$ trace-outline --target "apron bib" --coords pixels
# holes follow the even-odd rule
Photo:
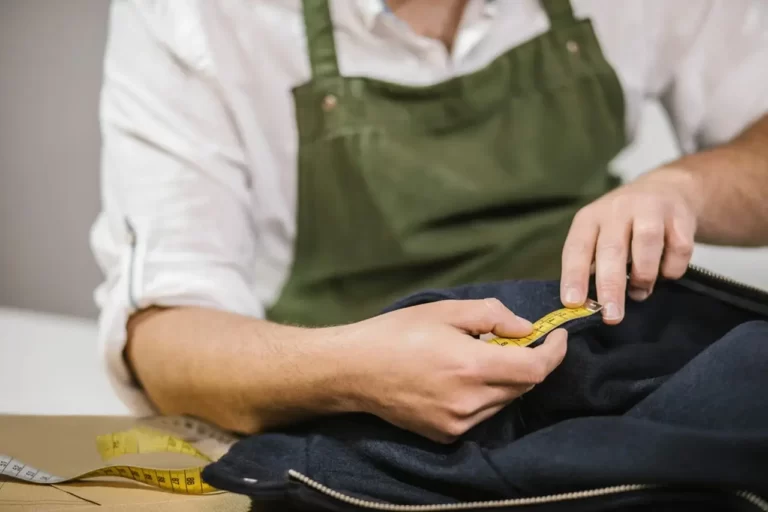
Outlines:
[[[575,20],[569,0],[541,0],[551,23],[549,31],[506,52],[480,70],[432,86],[416,87],[339,74],[330,8],[326,0],[302,0],[312,80],[293,89],[299,138],[297,228],[292,269],[276,303],[267,311],[270,321],[315,326],[354,322],[377,314],[388,304],[416,290],[507,279],[559,277],[562,247],[575,212],[619,184],[608,172],[608,163],[625,147],[624,100],[618,77],[603,55],[589,20]]]

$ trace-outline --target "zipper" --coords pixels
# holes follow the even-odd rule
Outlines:
[[[740,308],[754,312],[764,316],[768,316],[768,291],[733,279],[696,265],[688,265],[688,272],[677,283],[697,292],[703,293],[716,298],[724,302]]]
[[[133,309],[138,310],[138,304],[135,297],[134,288],[134,272],[137,243],[137,233],[131,222],[125,217],[125,225],[128,232],[130,247],[130,251],[128,273],[128,279],[127,290],[129,303]]]
[[[737,491],[736,495],[749,502],[762,511],[768,511],[768,501],[753,493],[745,491]]]
[[[695,273],[730,286],[734,288],[746,291],[763,296],[768,302],[768,291],[757,287],[755,287],[722,275],[705,268],[697,265],[689,264],[687,268]]]
[[[397,512],[437,512],[512,507],[516,507],[573,501],[610,495],[617,495],[644,490],[648,490],[663,487],[658,485],[642,484],[634,484],[620,485],[567,493],[503,500],[495,500],[433,505],[402,505],[370,501],[353,497],[332,489],[294,470],[288,470],[288,476],[325,495],[339,501],[364,509]],[[734,491],[734,495],[745,500],[763,512],[768,512],[768,501],[753,493],[746,491]]]

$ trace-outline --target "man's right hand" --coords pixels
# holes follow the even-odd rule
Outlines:
[[[186,307],[150,310],[134,315],[128,325],[129,340],[125,356],[147,396],[161,413],[192,415],[241,434],[253,434],[312,417],[347,412],[366,412],[439,442],[450,442],[543,380],[564,359],[567,334],[559,329],[537,348],[503,347],[478,340],[471,335],[491,333],[509,338],[530,334],[531,323],[516,316],[495,299],[471,301],[444,301],[402,309],[350,325],[310,329],[281,325],[214,309]]]
[[[481,341],[471,336],[489,333],[505,337],[520,337],[530,334],[532,327],[530,322],[515,315],[495,299],[470,301],[445,301],[406,308],[341,328],[343,364],[354,371],[348,381],[360,409],[376,415],[394,424],[440,442],[450,442],[544,380],[561,362],[566,352],[566,331],[555,330],[542,345],[532,349],[513,346],[503,347]]]

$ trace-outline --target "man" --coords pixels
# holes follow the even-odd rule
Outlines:
[[[363,410],[438,441],[450,441],[544,379],[564,358],[567,336],[558,330],[536,349],[503,349],[475,341],[473,334],[526,335],[531,325],[494,301],[429,304],[378,316],[383,307],[414,290],[488,280],[561,277],[563,304],[583,304],[593,261],[606,323],[622,321],[625,290],[634,301],[649,296],[658,277],[677,278],[685,271],[695,240],[746,246],[768,242],[768,13],[763,0],[618,1],[614,0],[536,0],[194,2],[123,0],[113,3],[102,100],[104,209],[95,226],[91,243],[107,278],[98,291],[103,345],[116,386],[137,411],[196,415],[238,432],[255,432],[320,414]],[[658,97],[668,109],[686,156],[621,187],[607,171],[610,160],[631,141],[643,99]],[[627,283],[626,262],[632,260],[632,273]]]

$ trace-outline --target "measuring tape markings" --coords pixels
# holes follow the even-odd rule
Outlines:
[[[590,316],[602,310],[602,306],[594,300],[588,299],[583,306],[571,308],[561,308],[546,315],[534,323],[532,333],[526,336],[519,338],[506,338],[498,337],[491,339],[488,343],[504,346],[513,345],[524,347],[528,346],[562,325],[577,319]]]
[[[21,479],[33,483],[44,483],[42,484],[59,483],[62,479],[38,470],[18,460],[6,455],[0,455],[0,475]]]
[[[124,465],[126,466],[112,466],[92,471],[74,478],[81,479],[100,477],[121,477],[176,493],[193,494],[210,494],[218,491],[203,481],[202,476],[203,467],[190,468],[177,470],[152,469],[143,467]]]
[[[69,478],[55,476],[37,469],[9,456],[0,456],[0,475],[7,476],[30,483],[47,485],[58,484],[99,477],[118,477],[132,480],[175,493],[192,494],[207,494],[220,492],[204,482],[201,475],[203,467],[174,470],[153,469],[137,466],[122,465],[105,467],[91,471]]]
[[[168,434],[151,430],[144,427],[139,427],[132,430],[97,436],[97,449],[103,460],[107,461],[119,456],[129,454],[158,453],[179,453],[194,456],[210,462],[211,458],[184,440]]]
[[[166,416],[158,416],[143,420],[144,426],[139,428],[153,429],[158,431],[162,431],[191,442],[206,441],[215,441],[221,444],[230,445],[237,441],[238,438],[226,432],[199,421],[187,418],[183,418]]]

